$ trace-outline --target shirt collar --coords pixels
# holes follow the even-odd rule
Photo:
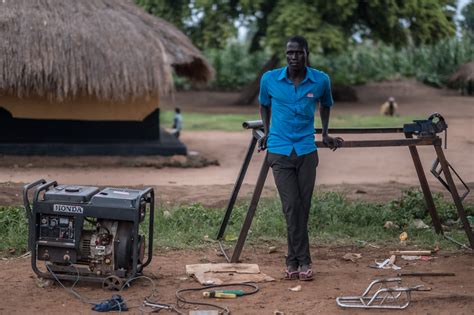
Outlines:
[[[310,80],[314,82],[316,82],[316,80],[313,73],[309,67],[306,67],[306,74],[305,79],[301,82],[304,82],[308,80]],[[282,80],[285,79],[288,81],[290,81],[287,76],[287,71],[288,67],[286,66],[284,67],[283,67],[280,74],[278,78],[278,80]]]

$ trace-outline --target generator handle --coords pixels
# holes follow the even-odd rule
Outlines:
[[[151,195],[150,202],[149,224],[148,243],[148,251],[147,260],[142,264],[141,268],[143,268],[150,264],[152,257],[153,253],[153,238],[154,216],[154,190],[152,187],[148,187],[141,193],[140,198],[144,197],[149,194]]]
[[[41,185],[46,183],[47,182],[43,179],[41,179],[29,184],[28,184],[23,187],[23,200],[24,206],[28,220],[29,219],[31,218],[32,211],[30,206],[30,202],[28,198],[28,193],[30,189],[41,184]]]
[[[49,181],[51,182],[47,182],[37,188],[35,192],[34,199],[35,200],[37,200],[39,197],[40,192],[47,190],[49,187],[53,186],[57,186],[57,181]]]
[[[145,189],[141,192],[140,197],[140,198],[145,196],[151,192],[153,192],[153,188],[151,187],[149,187]]]

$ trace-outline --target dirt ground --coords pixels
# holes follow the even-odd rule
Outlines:
[[[106,163],[100,164],[95,157],[82,158],[72,157],[47,159],[30,157],[31,162],[20,164],[25,161],[24,157],[1,157],[0,162],[0,182],[27,183],[42,177],[64,183],[122,186],[158,186],[162,187],[193,186],[225,186],[234,184],[250,140],[250,132],[188,131],[184,130],[182,139],[189,149],[211,160],[218,160],[219,164],[203,168],[170,168],[158,169],[125,165],[121,167],[107,167]],[[423,86],[413,81],[398,81],[373,84],[359,88],[359,102],[335,104],[333,114],[342,113],[365,115],[378,115],[379,106],[385,99],[387,95],[395,95],[400,107],[400,115],[420,115],[427,118],[434,111],[444,114],[449,126],[448,148],[445,154],[450,162],[466,182],[474,182],[474,159],[470,158],[474,155],[474,99]],[[333,152],[326,149],[320,149],[320,166],[318,170],[317,183],[325,185],[356,184],[376,184],[383,185],[394,182],[411,185],[417,184],[417,177],[407,148],[356,148],[343,149]],[[193,110],[205,112],[220,111],[237,112],[257,112],[257,106],[242,107],[230,105],[236,97],[235,93],[183,92],[176,95],[174,103],[164,100],[163,108],[171,108],[176,104],[180,104],[184,112]],[[255,183],[264,153],[256,153],[251,163],[245,183],[251,185]],[[435,158],[433,147],[420,147],[419,151],[426,172]],[[377,139],[383,136],[369,135],[361,138]],[[438,182],[429,174],[428,179],[434,185]],[[269,187],[273,186],[271,174],[267,183]],[[202,189],[204,196],[208,193],[208,189]],[[222,193],[229,194],[227,186]],[[182,189],[180,195],[186,197]],[[347,140],[354,137],[344,136]]]
[[[250,135],[248,131],[235,132],[185,131],[182,137],[188,148],[210,161],[217,160],[219,164],[200,168],[145,167],[133,160],[118,163],[93,157],[0,157],[0,205],[21,205],[21,188],[23,184],[42,178],[63,183],[105,186],[155,187],[158,202],[170,204],[200,202],[208,206],[225,207],[248,146]],[[337,296],[359,294],[374,277],[394,275],[393,272],[376,270],[366,267],[376,259],[381,260],[387,258],[389,249],[334,247],[314,247],[313,254],[316,273],[315,281],[303,283],[301,292],[291,292],[287,289],[297,283],[280,280],[285,251],[283,247],[275,254],[268,254],[265,247],[249,247],[244,248],[243,261],[259,264],[263,272],[277,278],[277,282],[261,284],[261,291],[255,295],[224,302],[236,314],[272,314],[276,309],[289,314],[308,314],[357,313],[338,309],[335,302]],[[372,83],[357,88],[360,100],[356,103],[337,103],[332,112],[365,115],[377,115],[380,105],[389,96],[395,96],[400,107],[400,115],[416,115],[427,116],[436,111],[444,115],[449,126],[447,158],[470,187],[474,189],[474,99],[420,85],[414,81]],[[417,177],[407,148],[384,148],[380,149],[343,149],[333,152],[324,149],[320,150],[320,164],[318,168],[317,183],[319,190],[344,192],[349,198],[376,201],[390,200],[398,197],[402,189],[417,185]],[[445,252],[441,250],[431,262],[399,262],[404,271],[432,271],[455,272],[456,277],[422,278],[407,278],[408,285],[423,284],[432,288],[431,292],[413,293],[414,303],[402,313],[415,314],[471,314],[474,307],[474,262],[472,254],[460,252]],[[28,259],[0,260],[0,314],[39,314],[89,313],[88,307],[56,286],[38,288]],[[216,255],[216,244],[211,244],[207,250],[158,252],[146,274],[155,278],[158,285],[160,302],[173,304],[175,289],[198,285],[191,279],[183,280],[185,265],[202,262],[223,262],[223,258]],[[257,113],[257,106],[233,106],[237,93],[179,92],[173,98],[163,99],[162,107],[166,109],[178,105],[184,110],[210,113]],[[255,154],[242,189],[241,198],[248,198],[251,194],[264,154]],[[445,191],[428,170],[435,156],[433,148],[419,148],[425,172],[433,191]],[[82,285],[77,289],[89,298],[108,298],[111,294],[93,286]],[[123,294],[127,300],[136,302],[145,296],[148,289],[139,283]],[[362,258],[356,263],[343,261],[341,257],[347,252],[362,252]],[[275,196],[275,187],[270,173],[263,196]],[[467,199],[472,203],[474,198],[472,193]]]
[[[398,259],[397,264],[402,268],[401,272],[455,272],[455,277],[405,277],[403,284],[407,286],[423,285],[433,290],[426,292],[413,292],[411,305],[405,311],[386,311],[374,310],[368,311],[342,310],[336,304],[336,297],[343,296],[360,295],[370,282],[375,278],[396,276],[397,271],[372,269],[368,265],[388,257],[389,248],[378,249],[346,247],[312,247],[313,263],[316,272],[314,281],[308,282],[281,280],[285,249],[280,247],[276,253],[268,254],[268,249],[263,247],[257,248],[248,246],[244,251],[242,257],[243,262],[259,264],[261,271],[277,280],[273,282],[258,284],[260,290],[257,294],[233,300],[218,301],[218,304],[227,306],[233,314],[273,314],[276,310],[289,314],[457,314],[471,314],[474,307],[474,283],[473,279],[474,267],[474,254],[442,251],[435,255],[433,260],[426,262],[421,261],[411,262]],[[30,260],[25,258],[0,262],[1,271],[0,278],[0,295],[2,299],[0,306],[0,314],[91,314],[90,306],[79,301],[57,285],[51,285],[45,288],[38,287],[30,268]],[[162,303],[176,303],[175,291],[179,289],[199,287],[197,282],[185,275],[185,264],[216,262],[224,262],[223,258],[216,255],[217,246],[213,244],[209,249],[202,251],[170,251],[157,253],[144,274],[154,279],[158,289],[158,301]],[[130,306],[138,306],[149,293],[150,289],[147,281],[141,280],[121,294]],[[86,298],[95,300],[110,298],[111,293],[101,289],[99,285],[84,285],[77,286],[77,291]],[[355,262],[342,260],[342,256],[349,252],[362,254],[362,258]],[[196,292],[184,295],[187,299],[205,302]],[[290,292],[289,288],[301,285],[302,289],[298,292]],[[139,310],[135,308],[128,313],[139,314]],[[159,314],[173,314],[164,311]],[[185,312],[191,309],[180,309]]]

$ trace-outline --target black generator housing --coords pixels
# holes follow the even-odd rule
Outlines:
[[[31,254],[32,269],[40,277],[51,278],[55,276],[60,279],[71,280],[102,282],[104,286],[113,289],[119,289],[124,280],[139,275],[152,260],[154,215],[154,190],[150,188],[140,190],[117,188],[106,188],[101,190],[97,187],[83,186],[58,185],[56,181],[47,182],[43,179],[24,186],[23,195],[24,204],[29,223],[29,234],[28,243]],[[138,231],[145,221],[148,212],[148,242]],[[47,271],[41,271],[37,265],[37,261],[45,261]],[[29,200],[29,194],[34,188],[32,206]],[[148,251],[145,259],[145,243],[147,243]]]

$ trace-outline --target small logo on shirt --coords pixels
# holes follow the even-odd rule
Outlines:
[[[313,93],[309,93],[305,96],[312,98],[314,97]]]

